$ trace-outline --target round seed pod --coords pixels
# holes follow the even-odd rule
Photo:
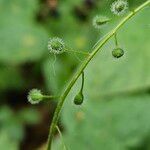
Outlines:
[[[112,53],[113,57],[118,58],[122,57],[124,54],[124,50],[120,48],[116,48],[114,49],[113,49]]]
[[[82,93],[80,92],[75,96],[74,100],[74,104],[77,105],[81,105],[83,103],[84,97]]]
[[[128,4],[127,0],[116,0],[118,1],[114,1],[111,6],[111,10],[113,14],[118,15],[118,16],[124,14],[128,8]]]
[[[56,54],[60,54],[64,52],[65,50],[64,51],[65,47],[63,40],[59,38],[50,38],[48,42],[48,49],[50,53]]]
[[[29,93],[27,98],[30,103],[33,104],[37,104],[41,101],[43,100],[43,96],[40,90],[36,89],[32,89]]]

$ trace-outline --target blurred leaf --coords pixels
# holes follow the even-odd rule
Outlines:
[[[2,9],[0,9],[0,15],[1,19],[0,28],[0,39],[1,43],[0,52],[1,50],[0,58],[0,62],[2,62],[10,64],[17,64],[29,61],[33,61],[38,60],[42,56],[44,52],[44,48],[46,47],[47,35],[44,29],[37,25],[37,23],[33,22],[33,13],[35,16],[35,10],[36,0],[29,1],[21,0],[23,1],[19,1],[13,0],[15,1],[8,1],[7,4],[4,0],[2,3]]]
[[[0,118],[0,131],[4,131],[3,130],[9,135],[9,137],[17,141],[21,141],[24,135],[23,125],[21,121],[19,120],[17,115],[14,114],[14,113],[9,107],[5,106],[1,106],[0,111],[2,116]]]
[[[20,119],[23,123],[28,124],[35,124],[39,123],[40,119],[40,115],[38,111],[36,109],[30,108],[25,108],[21,110],[19,114]]]
[[[97,150],[100,148],[104,150],[121,150],[133,148],[137,148],[142,146],[146,143],[143,143],[150,138],[150,124],[149,117],[150,113],[149,109],[150,105],[150,100],[149,102],[150,96],[148,95],[143,95],[139,96],[131,96],[119,97],[108,99],[96,99],[91,100],[86,97],[85,102],[81,107],[74,106],[71,100],[73,96],[70,96],[70,101],[68,100],[64,108],[63,119],[66,130],[66,134],[64,134],[65,141],[67,146],[73,150],[79,149],[86,150],[90,150],[92,149]],[[149,150],[145,148],[144,150]]]
[[[9,140],[14,139],[11,141],[13,141],[19,144],[19,142],[23,139],[24,135],[24,125],[29,124],[35,124],[39,122],[40,120],[39,114],[35,109],[31,108],[22,109],[19,113],[16,113],[11,110],[12,109],[6,106],[1,106],[0,111],[0,133],[3,133],[4,131],[5,135],[4,140],[1,136],[0,138],[0,142],[2,146],[5,144],[5,140]],[[0,148],[1,150],[1,146]]]
[[[21,76],[21,75],[17,69],[12,66],[8,67],[6,66],[2,66],[4,67],[0,67],[0,89],[1,91],[4,90],[12,88],[14,89],[18,89],[24,86],[24,82],[22,77]]]
[[[6,132],[4,131],[6,130],[2,130],[1,132],[0,130],[0,149],[3,150],[19,150],[19,145],[18,147],[19,143],[18,142],[11,138],[10,138],[8,133]]]
[[[1,106],[0,111],[0,115],[1,113],[0,118],[0,123],[1,125],[4,121],[5,122],[10,119],[13,113],[11,109],[9,107],[5,106]]]

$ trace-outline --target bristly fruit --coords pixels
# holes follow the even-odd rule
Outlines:
[[[98,15],[94,17],[93,20],[93,26],[98,29],[99,29],[110,21],[110,19],[104,16],[98,16]]]
[[[128,4],[127,0],[116,0],[118,1],[114,1],[111,6],[111,10],[113,14],[118,15],[118,16],[124,14],[128,8]]]
[[[115,48],[114,50],[113,48],[112,54],[115,58],[119,58],[123,56],[124,54],[124,50],[120,48]]]
[[[74,100],[74,104],[79,105],[81,105],[83,103],[84,97],[82,93],[83,92],[79,92],[75,97]]]
[[[37,104],[41,101],[43,100],[43,95],[40,90],[36,89],[32,89],[29,93],[27,99],[28,97],[28,101],[32,104]]]
[[[65,50],[64,51],[65,47],[64,43],[62,39],[55,37],[57,38],[50,38],[48,42],[48,49],[50,53],[56,54],[60,54],[64,52]]]

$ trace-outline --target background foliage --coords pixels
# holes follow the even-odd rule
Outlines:
[[[90,52],[95,42],[112,28],[122,18],[113,16],[110,11],[110,5],[114,0],[75,0],[77,1],[66,0],[57,2],[54,0],[19,0],[0,0],[0,82],[0,149],[6,150],[31,149],[37,149],[46,142],[49,124],[55,107],[55,103],[43,104],[33,107],[27,102],[26,97],[28,90],[35,87],[42,89],[43,92],[48,93],[57,94],[61,92],[76,68],[84,58],[84,56],[76,53],[66,53],[58,56],[54,64],[54,57],[47,52],[47,42],[49,37],[58,36],[62,38],[68,46],[75,50],[81,50]],[[102,52],[95,57],[85,71],[85,85],[84,89],[85,101],[81,107],[74,106],[72,101],[79,89],[80,85],[80,80],[78,81],[68,97],[64,107],[60,121],[60,126],[63,131],[63,136],[66,146],[71,150],[81,149],[82,150],[100,149],[107,150],[149,150],[150,131],[149,110],[150,105],[149,98],[150,75],[149,68],[150,53],[149,50],[150,45],[149,40],[150,29],[148,17],[150,10],[146,8],[132,19],[119,31],[118,36],[119,44],[125,51],[125,56],[118,60],[112,58],[111,52],[114,47],[114,39],[111,39],[103,48]],[[92,26],[92,18],[97,14],[106,15],[114,20],[101,30],[95,30]],[[63,149],[62,141],[57,135],[53,145],[53,149]],[[130,11],[146,0],[136,0],[138,1],[129,0]],[[34,128],[36,132],[31,132]]]

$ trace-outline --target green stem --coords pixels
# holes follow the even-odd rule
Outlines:
[[[81,54],[85,55],[89,55],[90,53],[82,51],[78,51],[67,48],[66,51],[68,52],[72,52]]]
[[[58,126],[56,124],[56,128],[59,134],[62,141],[62,142],[64,149],[65,150],[67,150],[67,148],[64,141],[62,134]]]
[[[114,29],[107,34],[107,36],[97,43],[93,50],[90,54],[81,65],[77,70],[73,77],[72,78],[70,82],[66,87],[64,91],[61,96],[54,113],[53,119],[50,127],[50,131],[48,137],[48,145],[47,150],[51,150],[52,139],[55,131],[55,128],[57,124],[62,107],[65,100],[68,94],[73,86],[77,80],[88,64],[93,58],[102,47],[116,32],[131,18],[138,12],[144,8],[146,6],[150,4],[150,0],[148,0],[142,4],[133,11],[135,12],[130,12]]]
[[[80,92],[83,93],[84,81],[84,70],[82,73],[82,83]]]
[[[117,49],[118,47],[118,42],[117,37],[117,33],[115,33],[114,35],[115,41],[115,45]]]
[[[59,98],[59,96],[47,95],[43,95],[43,98],[46,99],[52,99]]]

